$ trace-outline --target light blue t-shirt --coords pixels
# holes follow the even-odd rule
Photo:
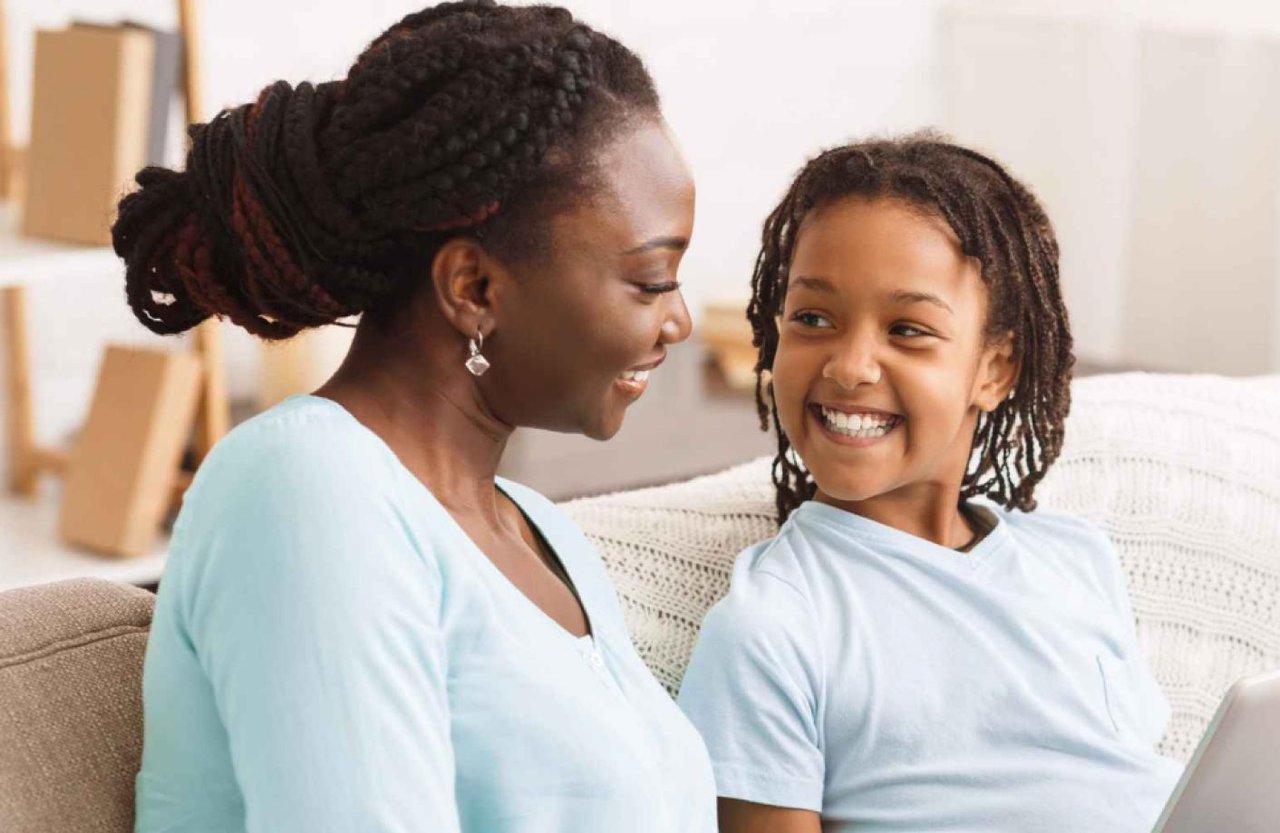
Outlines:
[[[1123,574],[1106,534],[1082,520],[1044,511],[1010,512],[984,501],[997,525],[966,554],[836,508],[812,501],[799,506],[775,538],[746,549],[735,561],[731,589],[706,618],[678,700],[708,743],[720,796],[819,812],[829,831],[1148,833],[1182,771],[1178,763],[1154,753],[1170,711],[1138,648]]]
[[[580,833],[584,831],[715,831],[714,781],[704,746],[695,731],[634,652],[600,558],[583,534],[554,505],[525,487],[498,481],[557,553],[581,597],[594,637],[576,639],[520,592],[477,547],[383,442],[334,401],[298,395],[243,424],[220,442],[200,469],[183,503],[155,610],[144,672],[145,749],[136,788],[139,833],[329,833]]]

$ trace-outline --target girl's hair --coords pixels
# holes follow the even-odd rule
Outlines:
[[[779,423],[770,376],[778,345],[778,321],[786,291],[787,274],[802,221],[812,210],[846,197],[893,198],[943,219],[959,238],[962,253],[977,260],[990,297],[983,334],[989,342],[1012,330],[1015,355],[1021,366],[1012,394],[990,413],[980,413],[960,494],[961,500],[982,493],[1003,506],[1028,511],[1035,509],[1034,488],[1060,453],[1070,401],[1070,382],[1074,360],[1067,314],[1059,288],[1058,245],[1048,217],[1030,191],[987,156],[949,143],[939,134],[925,132],[894,139],[865,142],[828,150],[808,162],[766,221],[752,282],[753,296],[747,311],[758,355],[756,398],[762,429],[767,430],[770,414],[779,445],[772,469],[779,523],[815,493],[816,485],[794,453]]]
[[[225,316],[263,339],[282,339],[360,312],[387,320],[413,291],[440,245],[457,234],[484,234],[486,243],[515,257],[539,252],[547,216],[599,185],[594,153],[634,117],[658,114],[659,102],[649,73],[635,54],[553,6],[509,7],[480,0],[441,4],[406,17],[371,42],[342,80],[294,87],[280,80],[264,89],[254,103],[222,111],[208,123],[191,126],[185,173],[152,166],[137,174],[138,189],[121,200],[112,238],[115,250],[126,262],[126,298],[138,320],[160,335],[182,332],[213,315]]]

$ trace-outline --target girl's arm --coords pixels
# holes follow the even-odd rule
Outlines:
[[[818,713],[821,684],[821,637],[814,625],[811,605],[797,588],[800,582],[750,567],[754,560],[747,554],[739,557],[728,595],[716,604],[705,619],[677,701],[704,738],[715,773],[722,833],[761,831],[788,833],[817,833],[823,800],[825,764]]]
[[[718,802],[719,828],[720,833],[821,833],[820,817],[817,813],[807,810],[780,807],[733,799],[720,798]]]

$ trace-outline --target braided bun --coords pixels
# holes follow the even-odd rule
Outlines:
[[[435,249],[450,237],[487,224],[511,236],[522,233],[550,198],[586,188],[590,150],[634,112],[656,112],[659,104],[650,77],[637,56],[555,6],[506,7],[488,1],[442,4],[408,16],[370,43],[342,81],[294,86],[279,80],[264,89],[255,102],[222,111],[209,122],[192,126],[185,172],[149,166],[135,177],[139,188],[122,199],[113,232],[114,249],[126,262],[126,297],[138,320],[157,334],[181,333],[213,315],[224,316],[263,339],[278,339],[393,303],[414,288]]]

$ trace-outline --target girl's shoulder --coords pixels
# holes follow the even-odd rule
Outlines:
[[[775,536],[755,543],[743,549],[734,559],[727,594],[712,607],[724,630],[742,632],[760,629],[769,630],[785,625],[794,629],[799,624],[805,630],[813,616],[814,596],[811,587],[820,568],[806,554],[806,547],[797,545],[797,534],[785,524]]]
[[[985,506],[1026,542],[1042,541],[1052,544],[1065,544],[1077,550],[1084,548],[1101,551],[1110,551],[1112,547],[1108,535],[1098,522],[1084,516],[1063,511],[1039,507],[1029,512],[1006,508],[984,500],[981,505]]]
[[[1053,563],[1059,576],[1074,578],[1079,584],[1091,587],[1112,600],[1122,600],[1127,597],[1127,583],[1118,550],[1103,526],[1092,518],[1062,511],[1040,508],[1027,512],[994,507],[1008,527],[1021,555],[1042,563]]]

